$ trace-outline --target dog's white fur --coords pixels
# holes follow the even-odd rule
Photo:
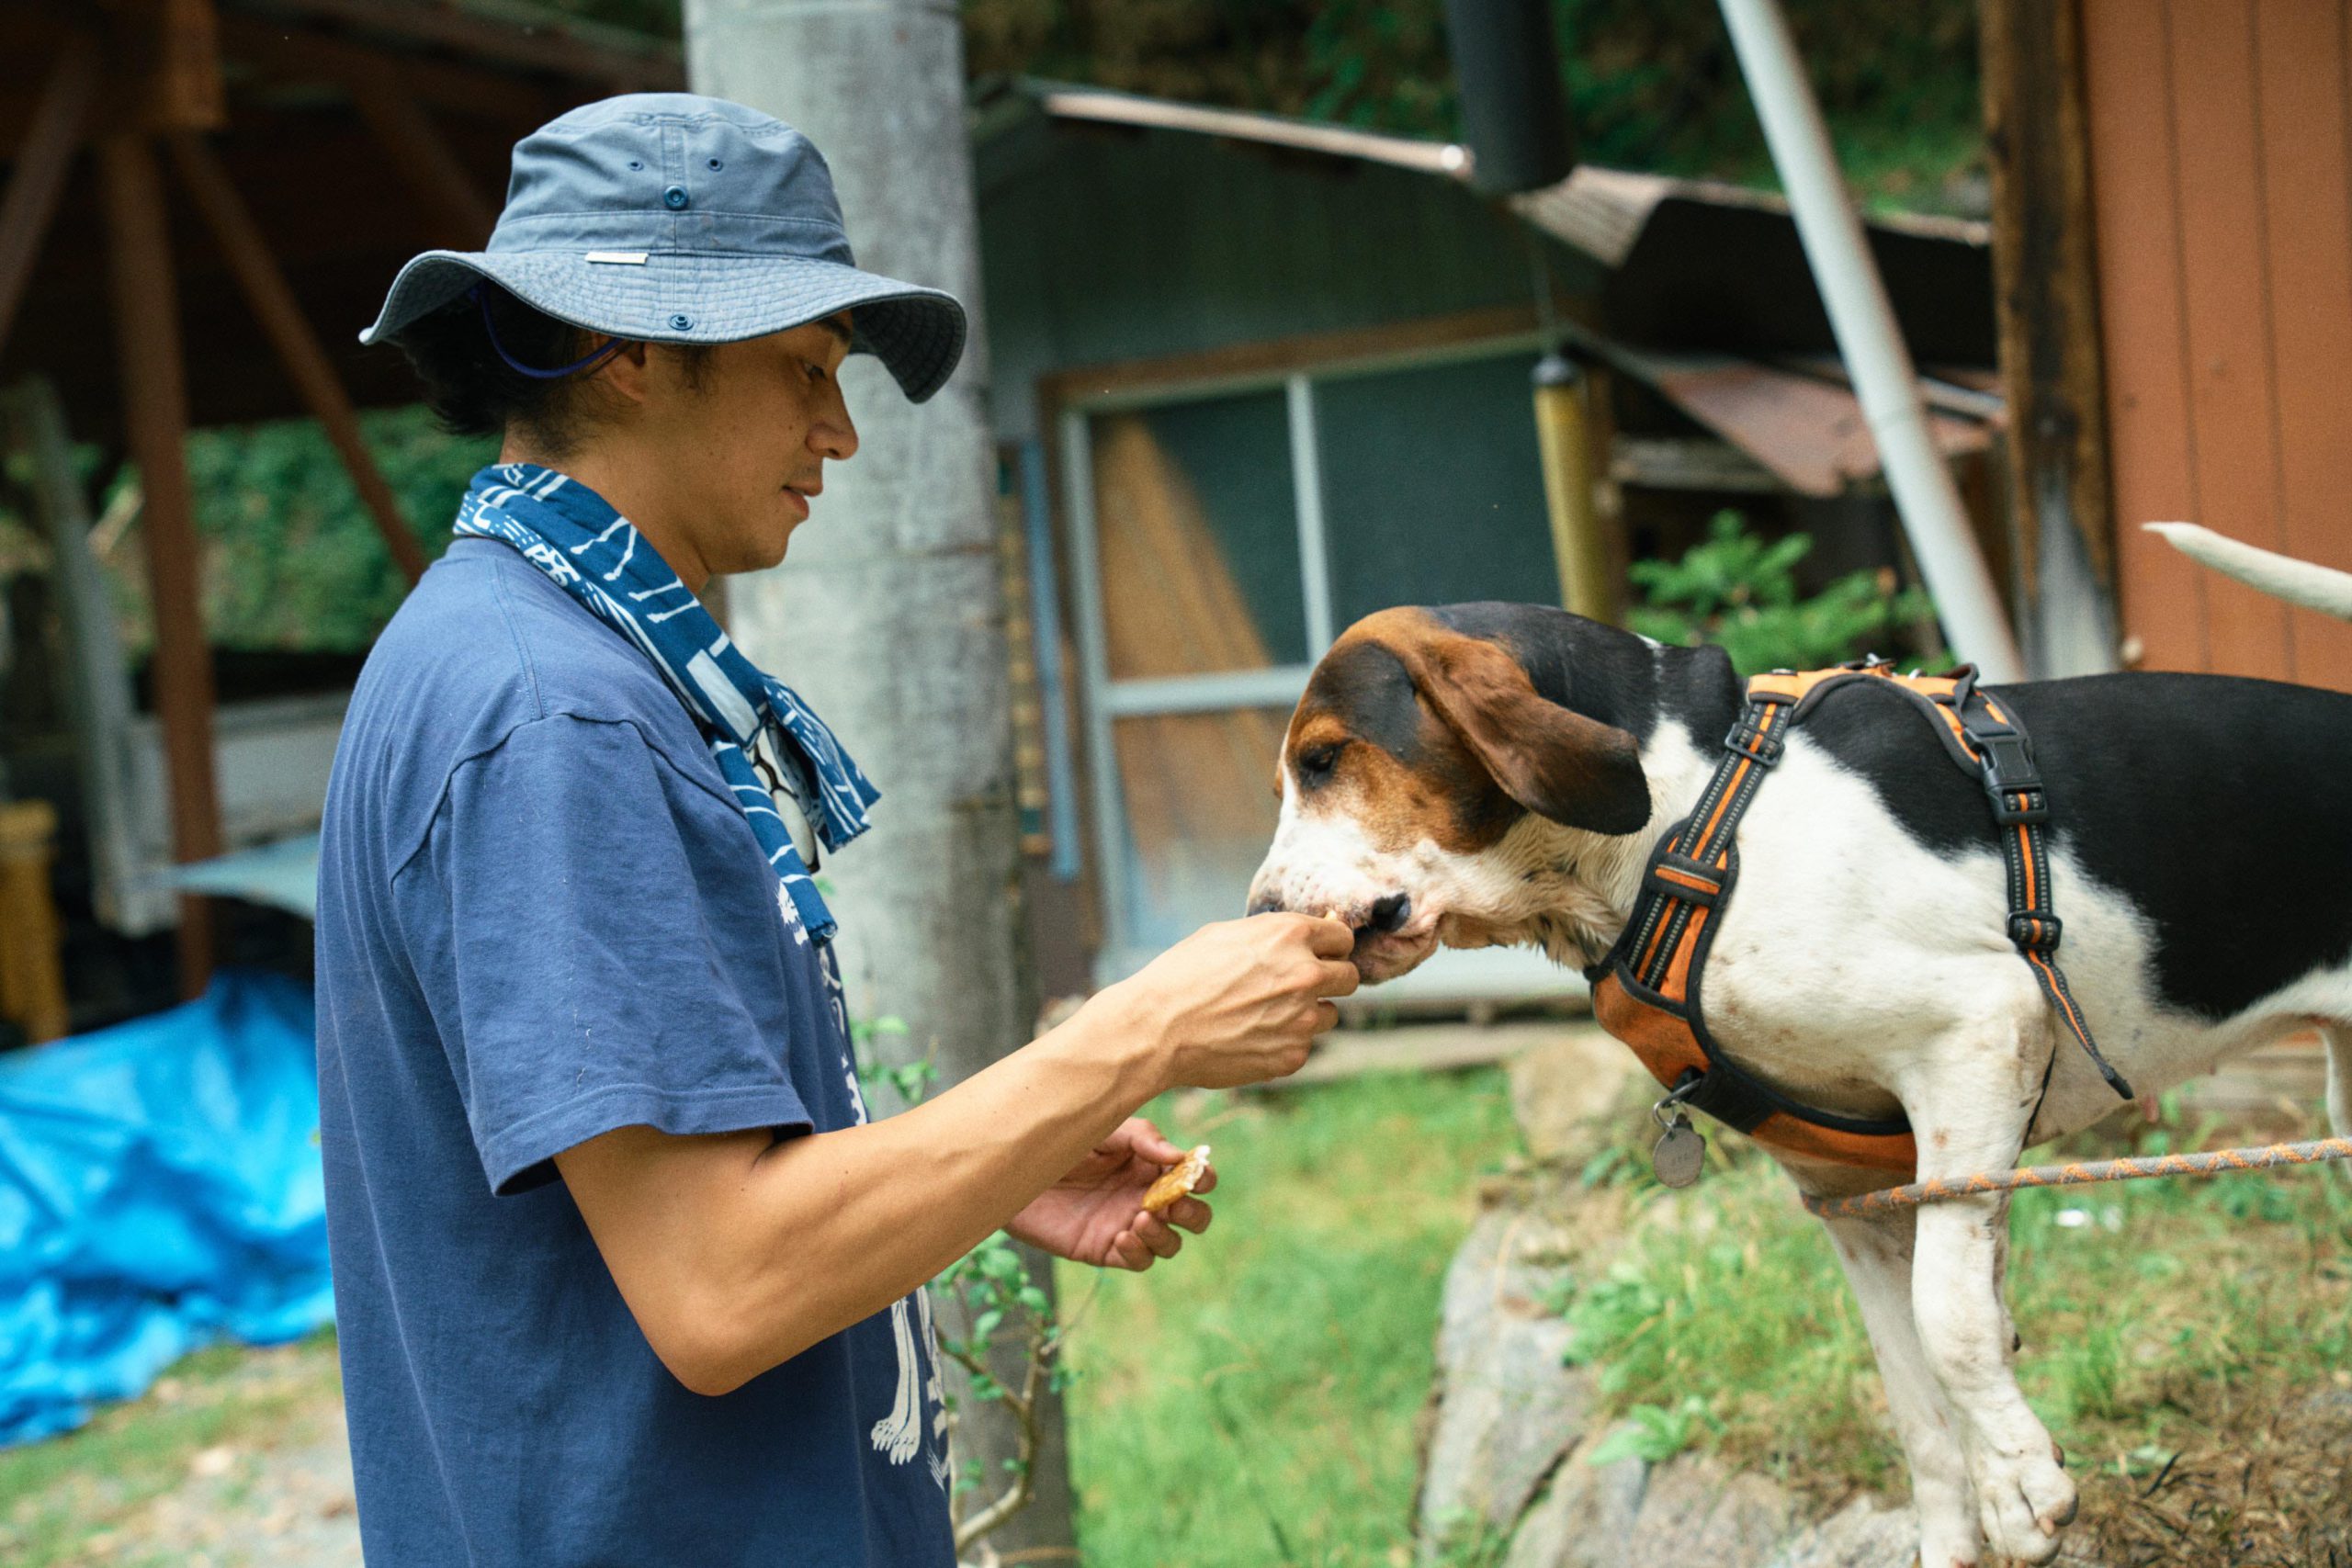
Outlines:
[[[1913,1122],[1923,1180],[2010,1168],[2026,1145],[2086,1126],[2116,1108],[2111,1091],[2063,1032],[2006,935],[2005,882],[1996,844],[1959,859],[1929,852],[1904,832],[1864,782],[1798,731],[1742,825],[1740,890],[1725,906],[1703,983],[1710,1026],[1726,1048],[1823,1109],[1881,1114],[1899,1105]],[[2004,1300],[2007,1200],[1988,1195],[1827,1227],[1858,1297],[1912,1472],[1927,1568],[1976,1564],[1982,1547],[2032,1564],[2051,1561],[2076,1495],[2049,1434],[2023,1400],[2011,1368],[2016,1337]],[[1286,770],[1281,823],[1250,897],[1362,919],[1374,900],[1405,891],[1413,911],[1400,931],[1359,944],[1366,979],[1388,979],[1445,945],[1531,944],[1573,965],[1597,960],[1631,918],[1652,835],[1600,836],[1529,815],[1482,853],[1451,854],[1430,840],[1383,853],[1338,803],[1309,808]],[[2330,1051],[2329,1111],[2338,1134],[2352,1135],[2352,966],[2311,973],[2218,1025],[2164,1006],[2154,977],[2154,936],[2136,908],[2052,844],[2053,906],[2064,912],[2067,976],[2111,1059],[2143,1093],[2156,1093],[2233,1055],[2320,1023]],[[1642,751],[1657,824],[1686,816],[1713,771],[1719,750],[1668,719]],[[2352,617],[2352,577],[2236,547],[2216,552],[2169,525],[2166,536],[2222,569]],[[1882,1184],[1848,1169],[1782,1158],[1802,1186],[1823,1192]]]

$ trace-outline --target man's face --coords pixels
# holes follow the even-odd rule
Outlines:
[[[823,488],[823,463],[851,457],[859,443],[836,376],[850,346],[850,315],[843,313],[758,339],[718,345],[702,359],[699,378],[689,378],[682,357],[664,354],[650,370],[642,433],[672,457],[663,466],[670,519],[710,575],[771,568],[784,559],[791,532],[810,515],[810,500]]]

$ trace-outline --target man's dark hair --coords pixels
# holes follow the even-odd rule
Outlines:
[[[480,299],[469,293],[415,321],[396,340],[425,387],[425,400],[445,430],[458,435],[502,435],[510,429],[519,430],[549,457],[573,451],[592,417],[594,391],[582,375],[541,379],[516,372],[497,352],[499,345],[522,365],[551,369],[571,364],[594,350],[602,337],[548,316],[486,279],[480,284]],[[707,345],[664,345],[681,356],[687,383],[698,387],[708,353]],[[496,335],[496,347],[484,325],[484,302]]]

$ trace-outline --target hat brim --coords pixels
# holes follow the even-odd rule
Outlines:
[[[580,251],[431,252],[413,257],[396,276],[378,320],[358,335],[364,344],[393,341],[410,325],[462,295],[479,278],[487,277],[537,310],[585,330],[635,341],[714,344],[768,335],[847,310],[853,311],[854,349],[879,357],[911,402],[926,401],[946,381],[961,356],[968,328],[962,305],[944,291],[896,280],[840,264],[808,257],[647,254],[642,261],[591,261]]]

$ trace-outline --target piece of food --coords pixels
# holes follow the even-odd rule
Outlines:
[[[1178,1201],[1193,1192],[1207,1170],[1210,1158],[1210,1145],[1203,1145],[1193,1148],[1177,1166],[1169,1168],[1148,1190],[1142,1201],[1142,1208],[1155,1213],[1163,1213]]]

